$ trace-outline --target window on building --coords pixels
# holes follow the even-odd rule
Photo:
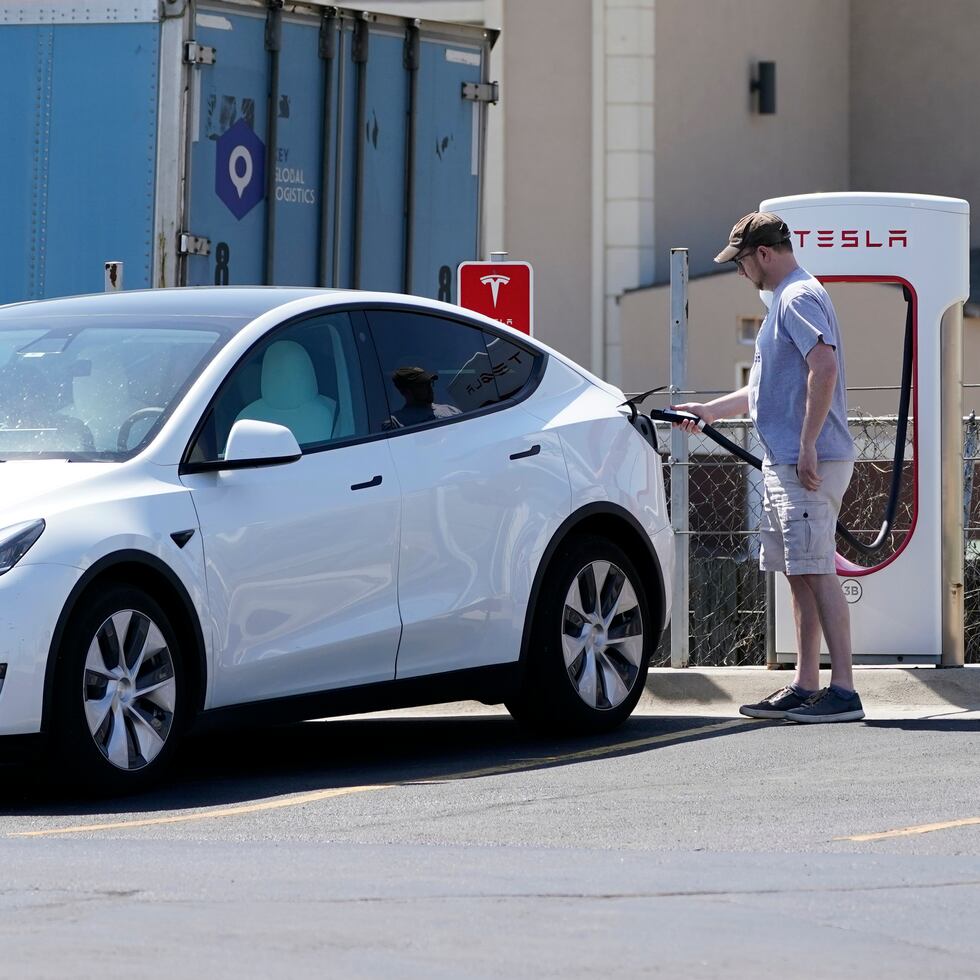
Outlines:
[[[758,316],[738,316],[737,323],[736,335],[738,343],[751,346],[754,346],[757,335],[762,323],[762,318]]]

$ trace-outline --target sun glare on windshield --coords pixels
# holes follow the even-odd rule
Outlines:
[[[79,461],[111,461],[129,458],[147,444],[182,395],[228,336],[212,323],[157,326],[146,317],[114,318],[111,325],[103,325],[96,317],[69,325],[0,326],[0,459],[63,458]]]

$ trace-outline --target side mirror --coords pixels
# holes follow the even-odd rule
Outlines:
[[[277,465],[296,461],[301,458],[302,452],[295,437],[290,429],[278,424],[242,418],[233,425],[228,438],[222,469],[244,468],[252,466]]]

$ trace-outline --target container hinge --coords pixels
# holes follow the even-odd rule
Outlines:
[[[403,67],[408,71],[414,72],[419,70],[420,60],[420,21],[415,20],[406,30],[403,48]]]
[[[369,40],[370,36],[369,25],[369,15],[363,12],[361,16],[354,24],[351,46],[352,61],[357,64],[367,64],[369,55]]]
[[[499,83],[495,81],[486,83],[462,83],[462,98],[465,100],[495,104],[499,101]]]
[[[337,13],[336,8],[326,8],[321,19],[319,34],[319,56],[322,60],[329,61],[335,59],[337,46]]]
[[[264,44],[266,52],[280,52],[282,47],[282,16],[283,0],[267,0],[268,11],[265,28]]]
[[[161,19],[175,18],[183,16],[187,8],[188,0],[161,0],[160,7],[160,15]]]
[[[191,65],[214,65],[216,62],[216,48],[200,44],[194,40],[185,41],[184,50],[184,63]]]
[[[178,252],[182,255],[196,255],[207,256],[210,254],[211,242],[209,238],[194,235],[187,232],[183,232],[179,234],[178,243]]]

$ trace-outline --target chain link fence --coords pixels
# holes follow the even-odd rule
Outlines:
[[[964,527],[965,549],[964,578],[966,663],[980,663],[980,422],[972,412],[964,424]]]
[[[758,567],[763,494],[761,474],[703,437],[690,437],[688,462],[665,465],[668,487],[672,472],[683,465],[687,471],[689,491],[689,666],[766,665],[767,610],[766,575]],[[873,416],[857,413],[848,418],[857,453],[853,477],[841,509],[841,522],[865,542],[875,539],[881,529],[891,485],[897,434],[897,415]],[[964,519],[966,630],[966,661],[972,664],[980,661],[980,422],[973,415],[964,420]],[[875,555],[867,556],[839,540],[840,555],[863,567],[879,564],[900,549],[911,528],[913,517],[914,428],[910,421],[906,439],[902,486],[897,513],[887,540]],[[764,454],[751,421],[740,420],[716,422],[714,427],[757,457]],[[683,392],[673,395],[676,402],[708,400],[721,392]],[[670,643],[668,635],[655,656],[654,666],[670,666]],[[670,446],[670,426],[657,425],[660,446]]]

